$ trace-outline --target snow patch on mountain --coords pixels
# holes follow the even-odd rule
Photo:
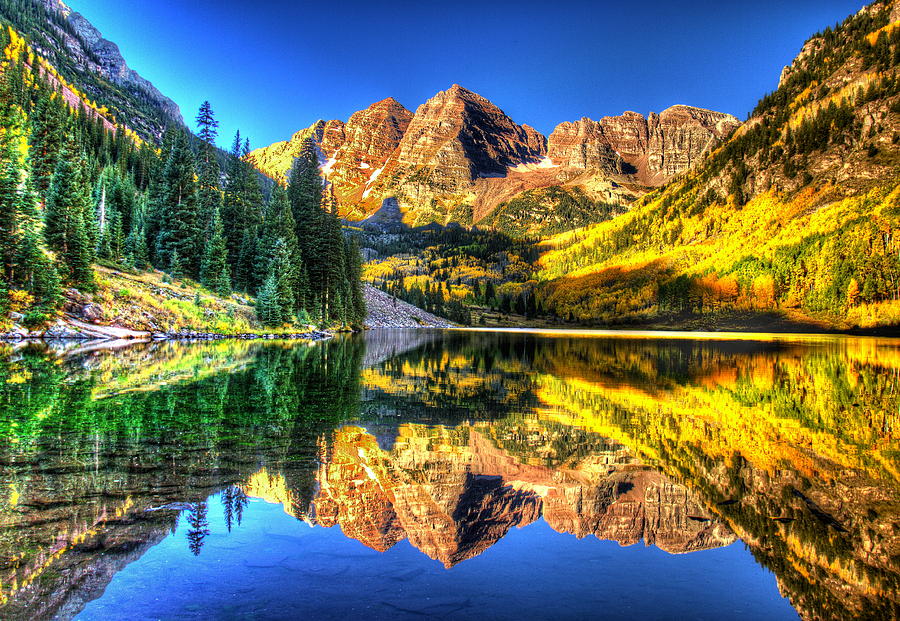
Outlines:
[[[508,171],[524,173],[531,172],[542,169],[556,168],[559,166],[553,163],[550,157],[545,156],[538,161],[524,162],[520,163],[514,167],[510,167]]]

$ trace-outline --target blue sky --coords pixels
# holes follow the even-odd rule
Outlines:
[[[646,114],[681,102],[731,113],[743,119],[763,94],[775,88],[781,68],[790,62],[808,36],[860,9],[862,0],[696,1],[587,2],[570,0],[469,1],[397,0],[390,2],[321,1],[159,0],[138,3],[119,0],[69,0],[68,5],[85,15],[108,38],[119,45],[128,63],[179,104],[186,119],[191,122],[204,98],[210,100],[221,124],[219,144],[226,146],[237,127],[258,147],[285,138],[318,119],[344,118],[375,101],[392,95],[412,111],[436,92],[456,82],[487,97],[519,123],[527,123],[547,134],[560,122],[588,116],[595,119],[631,109]]]

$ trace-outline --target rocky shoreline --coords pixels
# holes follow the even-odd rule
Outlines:
[[[306,332],[281,334],[271,333],[251,333],[225,334],[190,331],[153,333],[150,338],[155,341],[166,340],[191,341],[232,340],[303,340],[320,341],[332,338],[334,334],[329,332],[314,330]]]
[[[333,333],[319,330],[312,330],[284,334],[263,332],[257,333],[243,333],[227,334],[189,330],[157,332],[138,331],[124,328],[86,323],[70,318],[60,320],[50,327],[37,330],[27,330],[21,327],[5,333],[0,333],[0,342],[43,341],[98,341],[131,340],[140,342],[159,341],[203,341],[226,340],[297,340],[322,341],[333,337]]]

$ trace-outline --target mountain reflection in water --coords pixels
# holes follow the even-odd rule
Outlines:
[[[14,619],[69,618],[92,610],[116,594],[104,591],[127,566],[138,567],[149,550],[179,534],[189,554],[177,563],[201,562],[210,540],[247,530],[253,502],[277,503],[287,515],[385,552],[406,543],[454,573],[512,533],[542,520],[553,531],[632,545],[641,541],[670,554],[711,551],[741,539],[759,565],[773,572],[779,589],[802,618],[892,618],[900,615],[900,451],[898,403],[900,345],[889,340],[849,339],[712,341],[477,332],[381,331],[310,345],[266,343],[149,344],[115,350],[84,348],[50,351],[33,345],[5,349],[0,367],[0,602],[0,617]],[[459,619],[479,612],[451,607]],[[702,600],[704,585],[695,585],[690,596]]]

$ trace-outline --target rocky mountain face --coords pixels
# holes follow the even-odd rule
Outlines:
[[[566,168],[599,170],[612,175],[627,176],[644,185],[651,186],[661,185],[680,172],[694,165],[705,153],[718,144],[741,124],[731,115],[678,104],[658,114],[650,113],[647,118],[635,112],[626,112],[622,115],[594,121],[588,118],[560,124],[548,139],[548,155],[556,165]]]
[[[24,15],[17,11],[2,10],[2,17],[9,21],[17,31],[26,37],[33,50],[48,61],[68,83],[76,87],[92,100],[108,109],[111,122],[128,126],[145,139],[158,139],[167,125],[173,123],[184,124],[178,106],[151,83],[129,67],[116,44],[106,39],[84,16],[72,10],[60,0],[33,0],[33,15]]]
[[[490,101],[455,84],[450,89],[439,93],[418,108],[391,162],[390,170],[399,178],[394,184],[404,201],[410,204],[433,198],[436,190],[449,195],[467,193],[478,178],[505,176],[507,169],[521,163],[540,160],[545,151],[545,138],[530,127],[518,125]],[[386,179],[380,187],[391,185]]]
[[[386,198],[396,198],[409,224],[422,225],[434,222],[482,223],[501,204],[526,191],[558,185],[577,186],[596,200],[625,205],[651,187],[661,185],[693,164],[741,123],[729,115],[687,106],[676,106],[647,118],[632,112],[595,122],[589,119],[559,125],[548,139],[528,125],[518,124],[489,100],[456,84],[423,103],[413,115],[393,99],[386,99],[354,114],[346,124],[339,121],[321,122],[294,135],[293,139],[256,150],[250,155],[259,170],[283,179],[306,137],[314,137],[322,150],[323,174],[332,185],[344,215],[359,220],[375,212]]]

